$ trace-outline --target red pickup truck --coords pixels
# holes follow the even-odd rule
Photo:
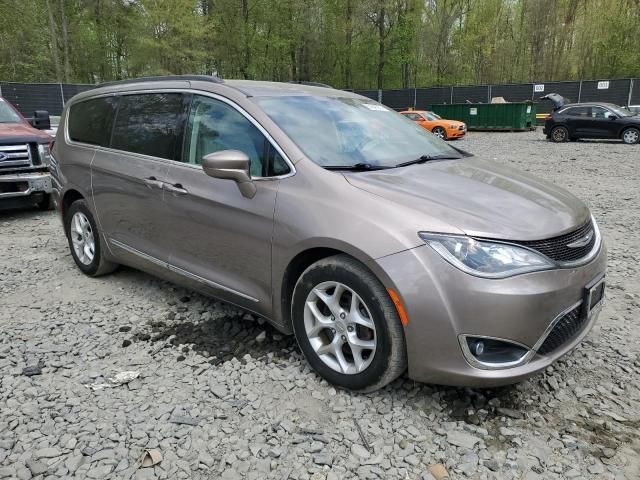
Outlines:
[[[50,144],[54,139],[42,131],[50,128],[50,117],[46,111],[36,111],[33,117],[27,121],[7,100],[0,97],[0,207],[8,206],[21,205],[28,203],[36,204],[42,209],[51,209],[51,196],[52,184],[48,169],[51,158],[50,153]]]

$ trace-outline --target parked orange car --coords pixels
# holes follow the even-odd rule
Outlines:
[[[467,128],[465,123],[455,120],[449,120],[443,119],[438,115],[429,111],[421,111],[416,110],[412,111],[407,111],[399,112],[408,118],[416,122],[422,127],[437,136],[446,140],[462,138],[466,134]]]

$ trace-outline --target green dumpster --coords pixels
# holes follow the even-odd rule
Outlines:
[[[465,122],[469,130],[505,131],[515,131],[534,130],[536,126],[536,105],[532,103],[498,103],[494,104],[458,104],[432,105],[430,110],[446,119],[457,120]]]

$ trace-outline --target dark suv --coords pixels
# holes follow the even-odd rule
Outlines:
[[[51,179],[47,168],[50,160],[50,144],[52,137],[42,131],[50,128],[50,120],[47,111],[36,111],[33,118],[28,121],[6,100],[0,97],[0,205],[18,205],[28,203],[36,203],[41,209],[49,209],[51,204],[51,192],[52,188]]]
[[[547,116],[545,120],[544,132],[550,141],[559,142],[572,141],[581,138],[619,139],[628,144],[636,144],[640,142],[640,116],[626,108],[608,103],[580,103],[565,105]]]

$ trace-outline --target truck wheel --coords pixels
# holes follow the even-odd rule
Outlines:
[[[406,369],[407,359],[403,328],[394,304],[385,288],[367,268],[356,260],[346,255],[337,255],[316,262],[305,270],[295,286],[291,310],[294,332],[299,345],[311,366],[329,382],[345,389],[363,392],[370,392],[381,388],[398,377]]]
[[[84,200],[77,200],[67,210],[64,220],[65,230],[73,259],[80,270],[88,276],[95,277],[109,273],[117,268],[117,264],[105,260],[102,252],[103,248],[102,238],[93,217]]]

